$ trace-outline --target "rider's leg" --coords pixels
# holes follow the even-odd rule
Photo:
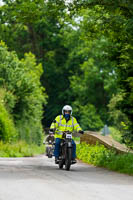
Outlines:
[[[75,159],[76,157],[76,144],[74,140],[72,140],[72,147],[73,145],[72,152],[72,159]]]
[[[54,153],[55,158],[59,158],[60,145],[61,139],[60,138],[56,138],[55,142],[55,146]]]

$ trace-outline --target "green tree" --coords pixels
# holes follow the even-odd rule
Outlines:
[[[7,110],[12,116],[15,125],[19,133],[19,139],[25,139],[28,143],[33,142],[39,144],[42,139],[42,127],[41,123],[43,112],[43,104],[46,104],[46,95],[41,85],[40,81],[40,77],[43,71],[41,64],[36,65],[36,60],[34,55],[30,53],[25,55],[25,59],[19,60],[15,52],[9,52],[6,46],[2,42],[0,45],[0,87],[5,89],[6,91],[4,98],[4,102]]]
[[[42,62],[45,73],[43,73],[41,77],[41,81],[46,90],[49,97],[47,107],[44,108],[46,112],[46,116],[44,116],[44,121],[48,126],[51,122],[51,121],[60,110],[64,103],[67,102],[67,98],[64,93],[67,87],[69,87],[68,74],[65,74],[65,78],[64,75],[65,71],[64,64],[67,58],[67,50],[64,46],[61,41],[60,31],[64,23],[64,19],[66,14],[66,8],[65,1],[60,0],[58,1],[44,1],[40,0],[36,1],[24,0],[18,1],[4,1],[5,5],[1,7],[1,27],[0,25],[2,31],[0,35],[1,39],[8,45],[10,50],[15,50],[20,58],[24,57],[24,53],[30,51],[35,54],[37,58],[37,62]],[[10,34],[13,37],[9,37]],[[56,87],[54,86],[56,81]]]
[[[112,95],[117,93],[116,76],[116,61],[111,59],[114,53],[114,49],[109,47],[113,47],[114,45],[106,35],[101,34],[101,26],[103,22],[100,18],[101,15],[108,16],[102,7],[97,6],[92,10],[87,10],[83,9],[76,15],[75,13],[74,20],[71,27],[70,24],[63,32],[64,36],[62,38],[66,47],[69,48],[69,53],[68,58],[66,64],[67,69],[69,69],[70,76],[71,90],[70,90],[72,94],[70,95],[75,109],[78,108],[78,112],[75,113],[78,115],[79,121],[83,118],[87,120],[91,120],[91,123],[87,123],[85,127],[93,130],[99,130],[103,125],[105,123],[112,124],[111,120],[109,119],[108,108],[107,106],[109,102]],[[89,117],[89,112],[91,113],[92,107],[94,116],[88,119],[87,114]],[[96,123],[96,127],[94,128],[94,122]],[[89,125],[93,123],[93,127]],[[83,112],[79,110],[85,110]],[[94,120],[95,117],[98,120]],[[80,104],[82,107],[81,109]]]
[[[120,0],[112,1],[104,0],[103,1],[97,0],[84,0],[79,1],[73,0],[67,5],[65,1],[49,1],[51,0],[44,1],[40,0],[34,1],[21,0],[17,1],[5,0],[5,5],[0,8],[0,38],[6,42],[10,50],[15,50],[20,58],[23,58],[25,53],[30,51],[36,55],[37,59],[37,63],[41,62],[43,66],[44,72],[41,76],[41,83],[46,87],[46,91],[49,97],[47,107],[43,106],[46,112],[44,120],[45,124],[49,125],[54,117],[59,114],[61,109],[64,104],[73,104],[79,119],[83,123],[83,127],[94,129],[94,118],[92,115],[96,116],[98,123],[96,123],[96,129],[100,128],[103,123],[116,124],[109,118],[108,107],[109,99],[119,96],[122,92],[123,99],[119,99],[113,108],[115,114],[115,109],[128,117],[128,128],[131,136],[132,132],[132,91],[133,86],[132,71],[132,50],[133,42],[132,35],[133,19],[132,21],[133,8],[131,0]],[[16,96],[8,92],[12,99],[11,103],[13,108]],[[87,117],[91,118],[91,122],[87,122]],[[81,106],[79,110],[78,104]]]
[[[5,105],[4,104],[4,99],[6,92],[3,88],[0,88],[0,140],[3,140],[5,142],[9,142],[9,143],[17,141],[18,137],[18,133],[15,127],[13,120],[11,116],[7,110]]]
[[[133,100],[132,96],[133,90],[132,91],[133,85],[133,77],[132,79],[133,73],[132,60],[133,60],[132,56],[133,42],[132,33],[133,35],[133,7],[132,2],[131,0],[127,0],[126,2],[123,0],[119,1],[119,0],[114,1],[112,0],[111,1],[105,0],[102,1],[98,0],[88,1],[86,0],[82,1],[78,1],[78,2],[74,0],[72,4],[70,6],[70,10],[75,13],[82,8],[86,10],[93,10],[95,6],[100,6],[104,12],[104,13],[108,13],[105,15],[101,15],[98,22],[102,21],[101,28],[101,33],[98,31],[101,34],[105,36],[112,42],[114,49],[113,54],[111,54],[110,60],[111,62],[111,60],[116,62],[116,70],[115,70],[117,78],[117,86],[120,90],[117,92],[121,91],[124,98],[119,101],[116,106],[116,110],[118,109],[124,114],[125,114],[129,121],[127,124],[128,128],[128,134],[126,130],[126,132],[125,137],[127,134],[128,138],[128,141],[133,141],[133,125],[132,121],[133,115],[132,109],[133,111]],[[94,20],[89,20],[88,23],[90,24],[94,22]],[[94,17],[95,19],[95,14]]]

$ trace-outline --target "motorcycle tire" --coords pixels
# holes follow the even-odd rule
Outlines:
[[[65,163],[65,168],[68,172],[70,169],[72,157],[72,148],[68,148],[67,151],[67,153]]]
[[[50,148],[48,148],[48,158],[52,158],[52,149]]]
[[[48,155],[48,158],[52,158],[52,155]]]

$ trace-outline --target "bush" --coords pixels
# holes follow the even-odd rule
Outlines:
[[[8,112],[12,117],[12,122],[6,118],[5,121],[0,121],[0,126],[6,127],[8,130],[12,125],[12,129],[6,131],[11,133],[13,137],[15,136],[14,132],[16,127],[18,132],[20,140],[26,140],[27,143],[35,143],[39,146],[42,142],[42,125],[41,121],[43,116],[43,105],[46,104],[46,100],[47,96],[44,87],[43,89],[40,82],[40,78],[43,72],[41,64],[37,64],[35,57],[32,53],[25,54],[25,58],[20,60],[17,56],[15,52],[9,52],[7,48],[3,42],[0,42],[0,88],[4,88],[5,92],[3,100],[4,102],[3,115],[7,115]],[[0,128],[2,129],[2,140],[6,141],[7,134],[4,130],[4,128]],[[3,120],[4,116],[0,116]],[[13,123],[15,127],[13,131]]]
[[[111,170],[117,171],[119,172],[128,174],[133,175],[133,154],[130,153],[126,154],[115,154],[117,153],[113,150],[110,150],[104,147],[104,145],[98,145],[100,144],[95,145],[91,145],[84,143],[80,144],[77,144],[77,158],[87,163],[92,164],[96,166],[103,167],[105,167]]]
[[[30,145],[23,141],[20,141],[20,142],[12,144],[7,143],[5,144],[2,142],[0,142],[0,157],[26,157],[33,156],[44,153],[45,150],[44,145],[38,146],[34,144],[30,144]]]
[[[111,134],[110,134],[112,138],[120,143],[122,143],[122,135],[119,130],[113,127],[109,127],[109,131],[110,129]]]
[[[14,142],[16,141],[18,137],[18,133],[15,127],[12,119],[11,118],[11,117],[6,109],[4,105],[3,100],[0,95],[0,140],[2,140],[6,142]]]

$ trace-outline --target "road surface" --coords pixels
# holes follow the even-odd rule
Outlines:
[[[38,157],[28,158],[0,158],[0,200],[133,200],[133,177],[126,175],[113,172],[107,170],[102,168],[98,168],[90,165],[79,162],[71,167],[71,171],[59,170],[57,165],[54,164],[54,158],[50,159],[43,155]]]

